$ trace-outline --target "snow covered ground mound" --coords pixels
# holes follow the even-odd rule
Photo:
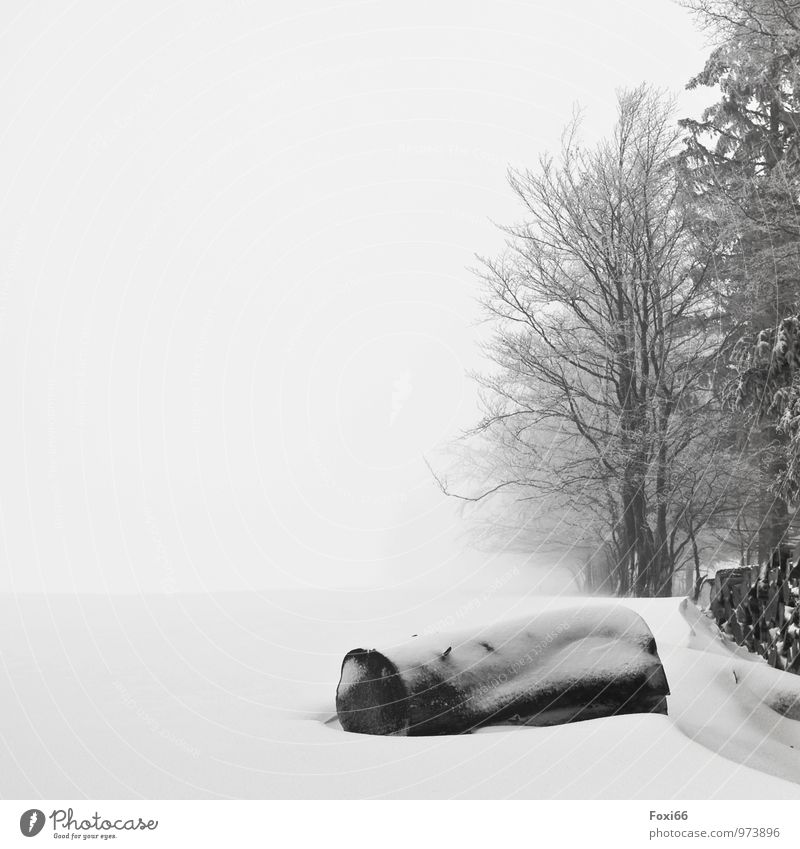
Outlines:
[[[577,604],[602,605],[611,601],[493,595],[385,592],[300,590],[268,593],[130,597],[70,596],[0,597],[0,794],[5,798],[391,797],[656,798],[800,798],[800,678],[779,672],[721,640],[710,621],[679,599],[623,601],[643,617],[655,635],[670,685],[669,714],[620,716],[546,728],[492,727],[471,735],[422,738],[382,737],[346,734],[332,720],[341,661],[346,651],[359,644],[403,642],[413,634],[460,629]]]

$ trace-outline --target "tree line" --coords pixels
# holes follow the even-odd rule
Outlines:
[[[597,145],[583,145],[579,116],[565,128],[558,153],[542,155],[534,167],[509,171],[509,183],[523,210],[519,222],[505,227],[506,248],[500,256],[478,259],[483,309],[493,332],[483,348],[492,366],[478,376],[483,416],[460,440],[465,461],[454,482],[437,473],[443,492],[476,505],[477,516],[490,536],[523,548],[550,542],[581,554],[575,568],[586,590],[621,595],[671,595],[675,575],[687,568],[698,582],[714,553],[734,553],[744,563],[765,562],[778,545],[791,540],[800,487],[800,21],[800,0],[687,0],[686,5],[713,45],[705,65],[687,87],[708,87],[710,103],[699,119],[677,117],[674,99],[646,84],[618,94],[614,131]]]

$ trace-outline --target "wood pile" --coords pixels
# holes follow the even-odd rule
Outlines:
[[[772,667],[800,674],[800,607],[797,602],[800,592],[800,564],[791,565],[791,551],[788,546],[781,546],[766,563],[761,566],[721,569],[699,589],[698,598],[701,604],[708,598],[708,608],[725,636],[754,653],[762,655]]]

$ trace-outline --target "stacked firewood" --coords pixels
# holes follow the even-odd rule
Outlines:
[[[797,602],[800,591],[800,562],[792,567],[790,560],[791,550],[786,546],[781,546],[767,563],[759,567],[744,567],[719,570],[706,588],[701,588],[699,595],[708,599],[708,608],[725,636],[754,653],[762,655],[773,667],[800,674],[800,607]]]

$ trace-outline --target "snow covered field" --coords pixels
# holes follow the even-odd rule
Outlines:
[[[603,604],[608,602],[502,594],[436,593],[289,590],[270,593],[156,596],[0,596],[0,794],[4,798],[187,798],[364,797],[661,798],[800,798],[800,721],[800,678],[773,671],[751,656],[731,651],[717,641],[706,620],[696,621],[693,632],[676,599],[625,601],[645,618],[655,635],[671,688],[669,716],[639,715],[608,718],[549,728],[494,728],[458,737],[390,738],[345,734],[332,719],[340,664],[345,651],[356,646],[395,644],[415,633],[461,628],[570,604]]]

